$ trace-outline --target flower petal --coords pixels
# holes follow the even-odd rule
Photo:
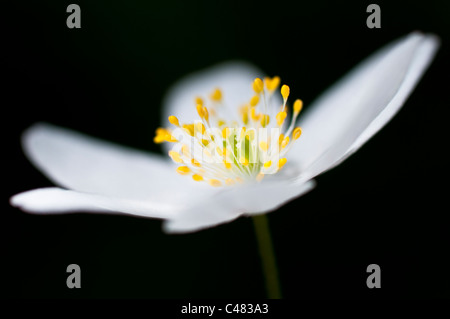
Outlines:
[[[195,105],[195,98],[200,97],[204,99],[208,98],[212,91],[216,88],[220,88],[222,91],[224,105],[230,112],[230,117],[237,116],[238,108],[243,104],[249,101],[253,94],[252,87],[252,83],[255,78],[264,76],[263,72],[248,63],[235,61],[233,62],[226,62],[198,72],[188,75],[177,82],[169,89],[163,103],[163,125],[168,125],[168,116],[172,115],[176,116],[185,123],[189,123],[199,119]]]
[[[302,137],[291,151],[290,155],[295,155],[304,174],[311,178],[337,165],[354,152],[389,121],[401,107],[430,63],[439,45],[439,41],[434,35],[426,35],[416,32],[398,40],[380,50],[366,60],[324,94],[310,107],[310,111],[303,116],[300,124],[303,132]]]
[[[205,197],[203,201],[198,205],[192,207],[186,211],[167,221],[163,225],[165,231],[169,233],[184,233],[196,231],[223,223],[231,221],[242,215],[251,215],[265,213],[274,210],[289,201],[304,194],[309,191],[315,186],[315,182],[311,180],[307,181],[297,180],[294,179],[281,181],[244,185],[226,189],[210,197]]]
[[[156,218],[168,218],[173,217],[176,211],[181,208],[167,202],[157,202],[129,200],[121,199],[114,197],[84,193],[53,187],[51,188],[42,188],[21,193],[14,196],[10,199],[11,205],[29,213],[46,214],[57,214],[78,212],[111,213],[121,213]]]
[[[200,188],[202,192],[208,192],[208,186],[188,182],[185,178],[175,173],[175,168],[168,159],[161,156],[150,154],[109,143],[68,130],[47,124],[36,124],[27,130],[23,135],[22,141],[24,150],[30,161],[55,183],[66,188],[82,192],[136,200],[181,203],[188,203],[196,198],[195,190]]]

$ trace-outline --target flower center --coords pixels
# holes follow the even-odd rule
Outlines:
[[[181,123],[176,116],[169,116],[169,121],[175,128],[157,128],[154,143],[170,142],[174,144],[168,154],[176,164],[180,164],[176,170],[179,174],[191,176],[196,181],[206,181],[212,186],[232,185],[237,182],[242,183],[246,181],[261,181],[265,175],[278,173],[287,162],[285,155],[300,136],[302,131],[300,127],[295,127],[296,119],[302,108],[303,102],[297,98],[290,112],[290,121],[286,121],[289,111],[287,102],[290,91],[288,85],[283,85],[280,90],[283,100],[282,105],[273,105],[273,96],[280,84],[280,78],[276,77],[263,79],[257,78],[252,83],[254,94],[249,102],[239,107],[239,118],[232,118],[229,110],[223,101],[222,91],[218,88],[213,91],[205,104],[205,99],[198,96],[195,100],[199,120],[192,123]]]

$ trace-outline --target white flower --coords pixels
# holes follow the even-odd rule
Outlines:
[[[282,129],[281,143],[287,135],[292,139],[283,145],[277,143],[280,134],[268,137],[267,145],[256,143],[254,157],[239,153],[239,145],[227,149],[228,156],[238,157],[227,164],[220,161],[198,167],[195,156],[178,141],[170,154],[174,162],[182,162],[177,174],[173,161],[166,156],[150,154],[115,145],[47,124],[36,124],[25,132],[22,139],[24,151],[34,165],[59,186],[28,191],[11,197],[11,204],[27,212],[45,214],[78,212],[117,213],[164,219],[164,229],[168,232],[191,232],[233,220],[240,216],[266,213],[314,188],[314,177],[336,166],[358,149],[396,114],[430,63],[439,44],[436,36],[412,33],[375,53],[320,97],[298,120],[302,130],[294,130],[295,119],[301,105],[295,102],[293,116],[279,113],[289,109],[272,90],[278,80],[266,81],[268,87],[261,92],[262,81],[253,81],[263,73],[245,63],[227,63],[187,77],[176,84],[167,97],[164,107],[165,116],[174,115],[169,121],[179,127],[172,131],[158,130],[156,142],[183,136],[196,145],[202,144],[202,132],[188,133],[189,127],[183,128],[178,119],[184,123],[192,123],[200,117],[206,126],[239,127],[247,120],[248,127],[266,126],[259,113],[270,114],[269,127]],[[196,96],[207,96],[217,87],[221,88],[210,98],[214,103],[207,107],[205,102],[198,100],[198,109],[192,103]],[[223,136],[209,137],[199,148],[203,155],[206,145],[221,146]],[[232,111],[249,102],[255,94],[259,100],[254,111],[250,105],[240,114]],[[246,140],[238,134],[236,140],[243,144]],[[270,148],[274,145],[280,148],[270,153]],[[302,137],[293,144],[292,138],[298,138],[302,131]],[[216,123],[221,119],[228,124]],[[222,156],[223,148],[216,151]],[[288,93],[284,87],[283,97]],[[195,124],[202,131],[201,124]],[[272,172],[266,169],[273,166]],[[231,123],[237,117],[237,123]]]

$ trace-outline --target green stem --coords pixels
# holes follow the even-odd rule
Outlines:
[[[253,219],[260,257],[261,257],[262,267],[265,279],[265,282],[268,298],[273,299],[281,299],[281,292],[276,263],[270,232],[267,215],[257,215],[253,216]]]

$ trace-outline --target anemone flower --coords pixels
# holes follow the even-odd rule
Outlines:
[[[169,90],[163,106],[164,126],[156,130],[155,143],[166,142],[169,157],[151,154],[118,146],[65,129],[42,123],[36,124],[23,133],[22,142],[24,151],[31,162],[59,187],[40,188],[15,195],[11,199],[11,204],[27,212],[41,214],[69,213],[73,212],[118,213],[164,219],[163,229],[170,234],[191,232],[231,221],[242,215],[261,216],[306,193],[315,186],[314,177],[336,166],[357,150],[397,113],[430,63],[439,44],[435,36],[414,32],[386,46],[372,55],[321,96],[300,116],[302,100],[289,101],[289,87],[280,83],[280,77],[266,78],[260,70],[244,62],[228,62],[188,76],[177,83]],[[266,277],[271,277],[275,267],[268,237],[266,220],[256,217],[255,222]],[[279,296],[276,282],[267,278],[268,289],[273,297]]]

